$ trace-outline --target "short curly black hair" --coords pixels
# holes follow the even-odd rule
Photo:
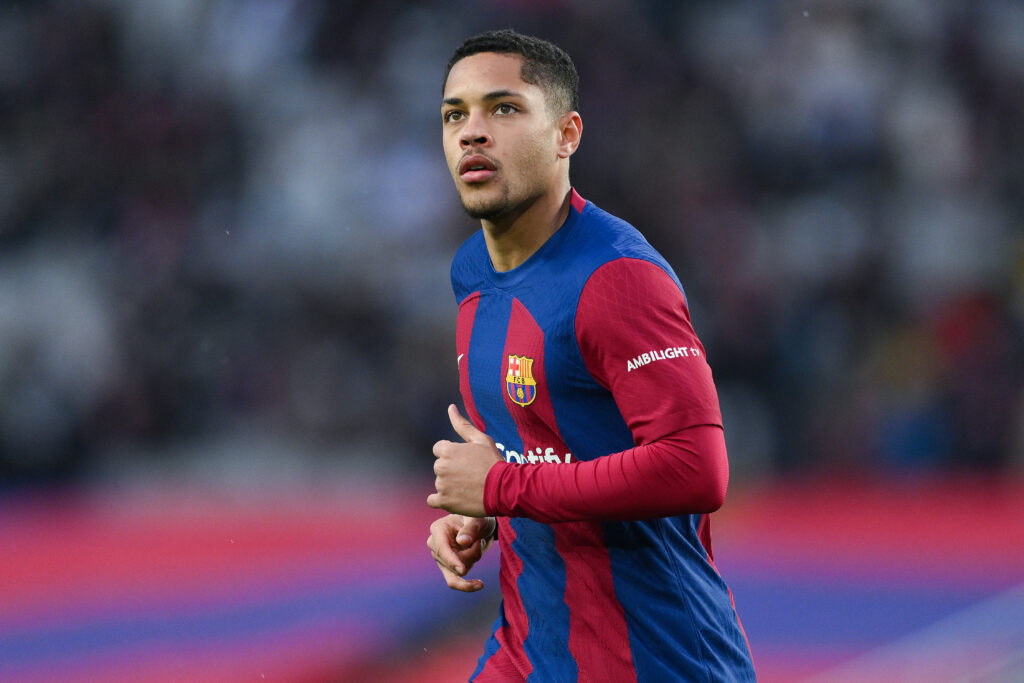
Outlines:
[[[482,33],[466,39],[454,52],[446,67],[444,84],[454,65],[463,58],[480,53],[488,52],[519,55],[524,60],[520,75],[524,82],[541,87],[545,91],[548,108],[557,116],[570,111],[577,111],[579,107],[578,74],[571,58],[563,49],[546,40],[518,33],[510,28]]]

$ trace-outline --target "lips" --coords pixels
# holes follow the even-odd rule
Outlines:
[[[460,178],[465,182],[470,183],[481,182],[490,178],[496,173],[496,167],[495,163],[485,156],[480,154],[474,154],[464,158],[460,163],[458,169]]]

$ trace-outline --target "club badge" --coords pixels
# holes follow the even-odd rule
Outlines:
[[[532,370],[534,359],[523,356],[509,355],[508,360],[506,379],[506,386],[507,392],[512,401],[521,406],[531,405],[536,396],[536,382],[533,377]]]

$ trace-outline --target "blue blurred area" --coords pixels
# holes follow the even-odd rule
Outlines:
[[[438,109],[444,63],[464,36],[505,25],[554,40],[570,51],[580,72],[584,136],[571,173],[581,195],[636,225],[679,272],[720,391],[734,488],[752,491],[800,476],[894,476],[909,483],[933,476],[1006,476],[1024,469],[1024,91],[1024,5],[1013,0],[839,0],[570,2],[532,0],[331,2],[325,0],[23,1],[0,2],[0,501],[31,491],[195,487],[229,497],[240,491],[297,496],[326,482],[411,482],[430,488],[430,444],[451,433],[444,407],[458,396],[448,264],[456,246],[477,227],[461,212],[441,153]]]

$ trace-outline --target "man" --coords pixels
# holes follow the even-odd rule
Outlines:
[[[456,341],[461,393],[469,420],[453,404],[448,417],[464,443],[441,441],[434,445],[436,487],[427,504],[452,513],[432,524],[428,545],[449,587],[463,591],[481,590],[483,583],[466,575],[496,536],[501,548],[502,609],[471,681],[711,681],[755,679],[750,654],[728,590],[713,564],[708,514],[722,505],[729,473],[717,397],[703,349],[692,328],[682,287],[669,265],[634,228],[583,199],[569,184],[569,160],[582,139],[575,67],[566,53],[548,42],[504,30],[472,37],[456,50],[447,68],[442,108],[444,152],[463,206],[483,227],[462,245],[452,263],[452,281],[459,307]]]

